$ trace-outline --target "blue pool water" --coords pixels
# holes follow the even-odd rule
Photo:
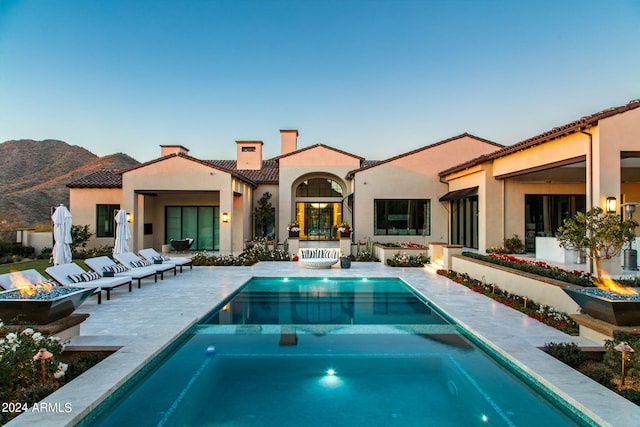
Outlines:
[[[589,425],[586,421],[561,410],[476,347],[459,328],[399,279],[362,279],[254,278],[197,325],[166,354],[161,355],[152,368],[137,376],[80,424],[95,426],[133,425],[174,426],[515,426],[538,426],[543,423],[555,426]]]

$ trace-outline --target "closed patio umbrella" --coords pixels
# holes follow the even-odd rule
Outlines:
[[[62,203],[54,212],[52,216],[54,244],[52,252],[53,261],[54,265],[58,265],[70,263],[72,262],[72,256],[70,246],[72,242],[71,232],[72,222],[72,217],[69,211]]]
[[[117,254],[129,252],[129,241],[131,236],[127,221],[127,214],[126,210],[122,209],[116,213],[115,217],[116,227],[115,240],[113,252],[114,255]]]

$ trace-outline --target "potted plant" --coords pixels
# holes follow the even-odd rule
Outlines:
[[[340,232],[341,237],[350,237],[350,232],[351,232],[349,223],[345,221],[341,223],[338,229],[339,234]]]
[[[290,238],[297,238],[299,237],[300,229],[299,223],[295,220],[291,220],[287,226],[287,230]]]

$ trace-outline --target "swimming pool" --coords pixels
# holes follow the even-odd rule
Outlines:
[[[299,425],[539,425],[541,420],[554,426],[589,424],[583,420],[571,418],[478,349],[459,327],[399,279],[360,279],[254,278],[206,317],[168,351],[159,357],[150,369],[138,375],[83,421],[82,425]]]

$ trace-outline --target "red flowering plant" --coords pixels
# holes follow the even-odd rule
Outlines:
[[[527,260],[510,255],[493,253],[488,255],[483,255],[464,251],[463,255],[468,257],[530,273],[586,287],[593,287],[593,277],[590,273],[580,270],[567,270],[554,266],[542,261],[535,261]]]
[[[545,305],[539,304],[526,297],[512,294],[499,288],[493,284],[488,284],[472,278],[466,274],[461,274],[451,270],[438,270],[437,273],[467,287],[474,292],[480,293],[494,300],[519,311],[527,315],[532,318],[564,332],[570,335],[578,335],[579,331],[578,325],[565,313],[560,312],[553,308]]]

